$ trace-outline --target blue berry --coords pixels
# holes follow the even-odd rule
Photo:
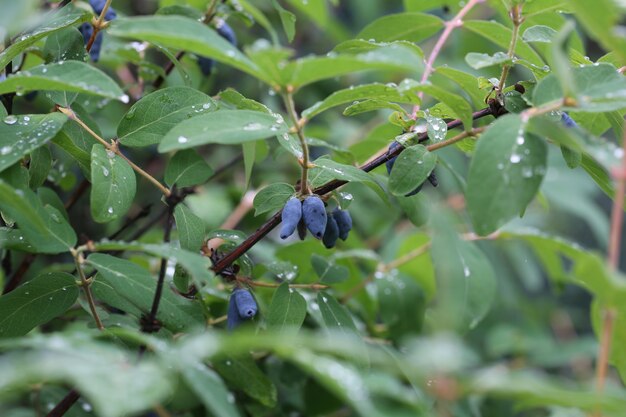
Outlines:
[[[257,314],[258,308],[257,304],[255,300],[249,290],[243,289],[236,289],[233,294],[233,296],[235,299],[239,316],[243,319],[246,320],[253,318]]]
[[[232,330],[240,325],[244,321],[239,315],[236,302],[234,295],[231,295],[229,302],[227,316],[227,329]]]
[[[304,222],[309,230],[315,238],[320,239],[323,237],[327,222],[327,217],[323,201],[317,196],[309,196],[304,201],[302,205],[302,214]]]
[[[233,292],[230,298],[227,315],[227,327],[230,331],[235,328],[245,321],[249,320],[255,316],[258,310],[258,306],[251,293],[245,289],[236,288]]]
[[[326,226],[322,240],[323,243],[326,248],[330,248],[334,247],[339,236],[340,231],[337,223],[334,217],[327,215],[327,221]]]
[[[561,117],[561,121],[565,127],[571,128],[578,127],[577,123],[565,112],[562,112]]]
[[[281,239],[285,239],[293,234],[302,216],[302,204],[300,200],[295,197],[291,197],[287,202],[283,208],[282,213],[282,224],[280,234]]]
[[[335,208],[335,209],[332,213],[333,218],[336,222],[338,227],[339,237],[340,238],[345,241],[347,238],[349,233],[352,228],[352,220],[350,215],[348,211],[344,210],[340,210],[339,208]]]

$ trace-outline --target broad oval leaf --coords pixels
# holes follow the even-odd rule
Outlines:
[[[131,107],[119,123],[117,130],[119,141],[126,146],[146,146],[159,143],[164,135],[173,127],[179,123],[194,116],[216,110],[218,105],[207,95],[195,89],[181,86],[177,86],[158,90],[145,96]]]
[[[524,125],[519,115],[505,115],[492,124],[480,138],[470,165],[466,196],[469,213],[477,233],[483,235],[491,233],[523,211],[536,194],[546,171],[547,147],[543,140],[531,134],[524,134]]]
[[[136,181],[135,174],[128,162],[113,152],[104,148],[102,144],[97,144],[92,147],[91,160],[91,189],[90,200],[91,214],[96,222],[105,223],[116,219],[126,214],[132,203],[136,192]]]
[[[195,365],[191,364],[186,366],[182,369],[182,374],[187,384],[196,395],[200,398],[206,409],[211,411],[214,415],[224,417],[239,417],[240,414],[231,398],[234,398],[232,393],[230,393],[224,383],[214,370],[209,369],[206,365],[200,363]]]
[[[45,323],[65,313],[74,303],[78,297],[78,288],[74,277],[66,273],[55,272],[40,275],[24,284],[7,294],[0,297],[0,338],[12,337],[25,335],[37,326]]]
[[[211,143],[228,144],[236,144],[263,139],[288,132],[288,127],[282,118],[265,113],[248,110],[221,110],[195,117],[178,124],[167,133],[159,146],[159,152],[167,152],[173,150],[191,148]]]
[[[450,92],[438,86],[428,83],[420,83],[414,80],[406,79],[401,82],[399,86],[400,90],[404,92],[409,91],[422,91],[427,94],[440,101],[449,107],[463,123],[465,129],[468,131],[472,128],[473,119],[472,118],[472,106],[461,96]]]
[[[304,118],[310,119],[324,111],[333,107],[358,100],[373,99],[383,100],[400,103],[406,103],[415,104],[419,103],[419,99],[417,95],[411,92],[400,92],[395,84],[391,83],[389,84],[374,83],[365,85],[355,86],[337,91],[302,112]]]
[[[179,248],[175,247],[170,244],[153,244],[133,242],[109,241],[105,241],[99,242],[94,242],[94,249],[101,251],[116,251],[120,250],[127,251],[135,251],[144,252],[158,257],[167,258],[169,261],[178,263],[184,267],[191,275],[198,286],[205,286],[208,284],[214,284],[211,269],[211,262],[208,258],[192,252]]]
[[[613,65],[604,63],[574,68],[571,71],[573,82],[572,90],[576,98],[576,107],[564,107],[564,110],[584,112],[606,112],[626,108],[626,80]],[[555,74],[551,74],[540,81],[533,91],[533,105],[538,106],[559,100],[564,96],[560,82]]]
[[[211,177],[213,171],[200,154],[194,150],[190,149],[188,150],[182,150],[176,153],[170,160],[165,171],[165,183],[170,187],[176,185],[179,187],[187,187],[202,184]]]
[[[264,374],[250,354],[246,354],[234,357],[228,356],[212,362],[214,369],[232,386],[237,389],[242,391],[251,398],[255,399],[267,407],[275,407],[277,399],[277,392],[276,387],[272,381]]]
[[[33,247],[35,252],[42,253],[58,253],[65,252],[76,245],[77,238],[75,232],[58,210],[49,205],[44,206],[35,193],[29,189],[22,189],[16,190],[0,179],[0,210],[7,214],[16,222],[26,238]]]
[[[431,251],[437,279],[437,292],[438,304],[434,314],[441,326],[464,330],[473,328],[482,320],[491,307],[496,291],[496,277],[488,259],[474,243],[459,240],[452,229],[444,231],[440,229],[434,235]]]
[[[27,48],[39,40],[61,29],[81,23],[89,20],[91,15],[83,10],[75,9],[71,10],[67,9],[71,11],[67,13],[62,12],[49,16],[45,23],[41,26],[33,30],[18,37],[16,41],[12,44],[0,54],[0,68],[4,68],[7,64]]]
[[[97,269],[100,275],[97,280],[103,280],[114,288],[117,293],[144,313],[148,313],[152,305],[157,283],[156,278],[147,270],[130,261],[103,254],[93,253],[87,259],[87,263]],[[157,319],[173,332],[188,330],[195,327],[203,326],[204,318],[201,306],[197,302],[193,302],[173,293],[168,288],[164,288],[161,298],[157,315]]]
[[[366,26],[355,38],[375,40],[377,42],[386,41],[405,40],[417,43],[437,33],[443,26],[442,20],[435,15],[415,12],[405,12],[407,13],[392,14],[381,17]]]
[[[471,20],[463,22],[462,28],[469,30],[500,46],[503,50],[507,50],[510,44],[513,31],[500,23],[493,21]],[[523,40],[518,40],[515,50],[516,55],[527,60],[537,66],[542,67],[544,63],[541,57],[527,44]]]
[[[392,194],[399,196],[403,196],[411,192],[424,182],[433,170],[437,161],[437,157],[423,146],[418,144],[407,148],[400,153],[396,159],[391,172],[389,182],[389,187]]]
[[[344,306],[343,306],[333,297],[323,291],[317,294],[317,302],[323,318],[324,323],[326,327],[335,331],[345,332],[351,334],[357,333],[356,327],[350,315]]]
[[[129,97],[124,93],[113,79],[100,70],[86,63],[78,61],[60,61],[62,62],[41,65],[17,72],[0,83],[0,94],[15,92],[22,93],[39,90],[76,92],[113,99],[128,103]]]
[[[255,196],[253,201],[253,205],[255,209],[255,216],[267,212],[281,209],[289,198],[294,195],[295,191],[294,187],[289,184],[283,183],[274,183],[260,190]]]
[[[23,157],[44,144],[54,137],[61,129],[67,120],[66,116],[60,113],[40,114],[29,115],[9,115],[5,117],[3,122],[0,122],[0,172],[4,170],[12,165]]]
[[[321,80],[361,71],[370,70],[401,70],[415,72],[423,67],[423,59],[415,50],[400,44],[391,44],[391,45],[370,50],[370,51],[353,55],[349,54],[337,54],[332,52],[330,56],[316,57],[308,57],[297,59],[288,63],[282,71],[290,86],[297,88]]]
[[[267,321],[268,327],[279,332],[296,332],[301,326],[306,316],[307,306],[306,299],[294,289],[289,288],[289,284],[285,282],[278,287],[273,295],[268,314]]]
[[[194,252],[198,252],[200,249],[203,243],[205,235],[205,226],[203,221],[190,210],[187,206],[182,203],[176,205],[174,212],[174,217],[179,238],[181,248]]]
[[[143,16],[117,19],[111,23],[108,33],[112,35],[127,38],[156,43],[163,46],[180,50],[184,50],[225,63],[263,80],[263,75],[259,72],[258,67],[236,48],[209,27],[195,20],[183,16],[167,15],[157,15],[155,16]]]

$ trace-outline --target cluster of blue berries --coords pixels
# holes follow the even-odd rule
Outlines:
[[[103,32],[98,32],[89,52],[91,59],[96,63],[99,59],[103,38]],[[79,29],[83,36],[85,44],[87,44],[93,33],[93,26],[89,23],[83,23]],[[106,0],[88,0],[95,14],[100,15],[106,3]],[[117,17],[115,10],[111,7],[109,7],[105,15],[105,21],[111,21]]]
[[[438,187],[438,180],[433,170],[428,176],[427,179],[433,187]],[[388,159],[386,163],[386,167],[388,174],[391,174],[392,169],[395,162],[398,156],[393,157]],[[387,151],[386,155],[389,157],[400,145],[400,143],[393,141],[390,145]],[[420,183],[414,190],[410,192],[405,195],[407,197],[412,196],[418,193],[422,189],[424,182]]]
[[[307,229],[312,233],[314,237],[321,240],[326,248],[330,248],[334,247],[338,239],[346,240],[352,227],[352,220],[348,211],[335,208],[331,213],[327,213],[324,202],[316,195],[310,195],[302,201],[296,197],[291,197],[284,206],[282,212],[282,224],[280,234],[280,238],[285,239],[290,236],[298,229],[300,238],[304,239]]]
[[[218,20],[216,27],[217,33],[233,45],[236,46],[237,42],[236,36],[233,30],[226,22],[222,20]],[[203,74],[203,75],[207,76],[211,74],[215,62],[213,59],[201,56],[198,56],[198,63]]]
[[[228,330],[232,330],[244,322],[252,319],[257,314],[258,308],[257,304],[253,296],[249,290],[240,288],[235,288],[230,298],[227,315],[227,326]]]

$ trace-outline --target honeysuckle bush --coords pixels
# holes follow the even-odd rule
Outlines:
[[[3,37],[0,121],[0,279],[0,414],[4,416],[316,416],[539,416],[626,415],[626,287],[619,266],[625,174],[622,165],[626,100],[625,3],[615,0],[406,0],[402,1],[248,0],[70,1],[0,0],[0,19]],[[310,200],[345,219],[322,244],[300,223],[299,202]],[[291,200],[291,223],[280,236],[281,208]],[[316,234],[325,217],[316,211]]]

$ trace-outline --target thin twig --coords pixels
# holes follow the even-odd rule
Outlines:
[[[83,270],[82,265],[84,262],[83,254],[73,249],[72,248],[71,252],[74,259],[77,271],[80,278],[82,288],[83,288],[89,306],[93,317],[99,330],[104,330],[104,327],[101,321],[97,312],[94,299],[90,288],[91,282],[86,277]]]
[[[161,260],[159,274],[156,288],[150,312],[142,331],[149,333],[153,332],[156,328],[154,325],[158,311],[163,289],[168,259],[163,257]],[[173,213],[176,205],[173,203],[168,204],[167,219],[164,228],[164,235],[163,242],[166,243],[170,242],[171,233],[174,223]]]
[[[607,255],[607,262],[611,271],[617,271],[619,267],[619,263],[622,235],[624,211],[624,198],[626,194],[626,157],[622,152],[621,166],[613,171],[612,174],[616,181],[616,188],[611,211],[611,224]],[[596,389],[599,394],[603,392],[607,375],[613,337],[614,323],[617,313],[614,309],[609,309],[602,310],[602,331],[596,367]],[[626,152],[626,128],[623,133],[622,144],[622,150]],[[602,416],[599,409],[594,414],[595,417]]]
[[[453,18],[444,24],[444,30],[435,44],[427,60],[425,68],[421,78],[421,83],[425,83],[433,71],[435,61],[452,32],[456,28],[462,26],[465,15],[476,5],[485,1],[483,0],[470,0]],[[413,107],[411,118],[415,120],[417,118],[417,114],[420,108],[420,104],[418,104]],[[424,94],[421,90],[417,96],[422,100]]]
[[[507,55],[510,60],[513,60],[515,56],[515,51],[517,43],[519,36],[519,30],[524,20],[522,16],[522,4],[514,5],[511,11],[511,18],[514,26],[513,28],[512,35],[508,50]],[[507,77],[510,69],[512,65],[504,62],[498,85],[496,89],[500,93],[504,90],[506,82]]]
[[[294,125],[302,150],[302,160],[300,161],[301,167],[301,194],[306,195],[310,194],[310,190],[308,182],[309,156],[309,151],[304,134],[303,128],[303,123],[301,123],[295,108],[295,104],[293,99],[293,95],[290,88],[287,92],[282,94],[286,109]]]
[[[145,178],[157,188],[167,197],[169,197],[171,193],[169,189],[163,185],[151,175],[138,166],[125,156],[119,149],[117,142],[109,143],[101,137],[82,121],[72,109],[63,107],[58,107],[59,111],[64,114],[77,123],[95,139],[103,145],[108,150],[114,153],[122,158],[130,165],[132,169]]]
[[[215,273],[219,273],[229,266],[245,253],[279,224],[281,220],[281,211],[279,211],[245,240],[230,252],[214,264],[213,269]],[[394,151],[380,156],[360,167],[362,171],[369,172],[383,164],[388,160],[396,156],[403,151],[403,147],[397,147]],[[343,180],[333,180],[313,190],[314,194],[323,195],[335,190],[348,182]],[[492,111],[489,107],[473,113],[474,120],[487,116],[492,115]],[[448,130],[453,129],[462,125],[462,120],[456,119],[447,123]],[[418,136],[418,140],[425,140],[427,133],[424,133]]]
[[[107,0],[98,18],[95,22],[92,22],[93,31],[86,45],[86,49],[89,53],[95,40],[97,35],[104,26],[103,22],[107,12],[113,0]]]
[[[72,389],[47,415],[46,417],[61,417],[77,402],[80,397],[80,395],[77,391]]]
[[[481,127],[479,128],[475,128],[470,131],[469,132],[465,131],[449,139],[429,145],[426,147],[428,151],[434,151],[451,145],[455,143],[463,140],[469,137],[473,137],[478,134],[483,132],[486,128]]]
[[[245,216],[253,207],[253,202],[256,195],[256,191],[251,190],[246,192],[237,206],[219,227],[219,229],[234,229]],[[217,249],[224,241],[223,239],[219,238],[209,239],[206,246],[208,250]]]

